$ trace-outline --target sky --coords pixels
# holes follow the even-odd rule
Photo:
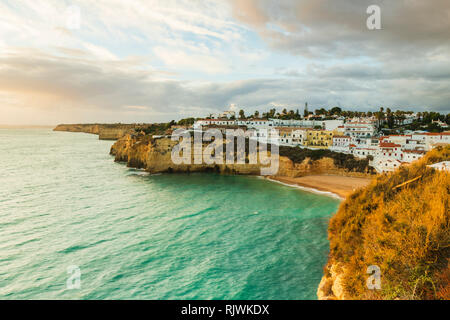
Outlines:
[[[339,107],[347,110],[374,111],[381,107],[401,110],[450,112],[450,1],[446,0],[276,0],[127,0],[66,1],[62,0],[0,0],[0,124],[18,124],[51,125],[62,123],[123,122],[161,122],[190,117],[201,117],[222,111],[244,109],[248,115],[258,109],[261,113],[275,107],[279,112],[284,108],[302,111],[307,101],[309,109]],[[372,15],[366,12],[370,5],[380,6],[381,29],[369,30],[365,21]]]

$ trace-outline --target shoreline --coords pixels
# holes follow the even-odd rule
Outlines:
[[[357,189],[365,186],[372,182],[370,178],[351,177],[332,175],[306,175],[308,176],[296,177],[296,178],[280,176],[274,176],[264,177],[265,179],[288,186],[298,188],[305,191],[328,196],[341,200],[345,200],[347,196],[354,192]]]

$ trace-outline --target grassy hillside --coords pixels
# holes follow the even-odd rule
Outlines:
[[[402,167],[394,173],[379,176],[366,188],[356,192],[342,203],[337,213],[331,220],[329,229],[330,249],[329,267],[334,264],[342,265],[344,289],[346,296],[357,299],[450,299],[450,273],[449,264],[450,250],[449,209],[450,173],[430,169],[426,165],[450,159],[450,147],[430,151],[424,158],[406,167]],[[378,265],[381,270],[381,290],[367,290],[366,285],[366,270],[369,265]],[[398,185],[418,177],[420,178],[396,189]]]

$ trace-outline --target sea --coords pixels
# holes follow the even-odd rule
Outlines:
[[[208,173],[174,174],[150,174],[115,162],[109,151],[113,141],[100,141],[96,135],[53,131],[45,128],[26,129],[0,129],[0,299],[296,299],[317,299],[316,293],[329,252],[327,229],[329,220],[340,204],[338,199],[279,184],[254,176],[223,175]]]

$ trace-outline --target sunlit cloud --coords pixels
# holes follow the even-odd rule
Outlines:
[[[414,110],[450,111],[450,19],[450,3],[443,0],[428,2],[413,1],[379,2],[383,10],[383,30],[371,32],[365,28],[365,6],[375,1],[343,1],[338,5],[333,1],[256,0],[228,1],[121,1],[117,0],[41,1],[1,1],[0,9],[0,123],[120,122],[164,121],[192,116],[201,116],[221,110],[265,110],[269,108],[301,108],[307,100],[312,108],[339,106],[350,109],[368,110],[384,106]],[[73,22],[73,7],[79,11],[79,24]]]

